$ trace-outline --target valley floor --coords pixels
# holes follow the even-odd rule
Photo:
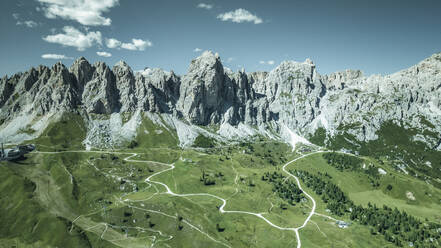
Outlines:
[[[57,151],[50,147],[38,146],[38,151],[31,154],[27,160],[16,163],[8,163],[0,165],[1,220],[4,224],[0,231],[0,247],[22,246],[27,247],[396,247],[393,243],[387,241],[380,235],[371,235],[369,227],[350,220],[348,216],[337,216],[329,212],[323,199],[293,174],[293,169],[306,170],[312,172],[327,172],[338,185],[358,204],[384,204],[404,210],[422,219],[427,218],[436,223],[441,223],[441,205],[435,201],[441,198],[441,191],[382,165],[387,174],[380,179],[380,187],[373,188],[364,176],[354,172],[341,172],[327,165],[321,155],[330,151],[315,150],[304,153],[292,152],[283,144],[268,142],[208,149],[138,148],[127,150],[97,151],[69,150]],[[280,197],[271,183],[263,178],[266,172],[281,173],[284,183],[292,180],[304,193],[300,202],[291,202]],[[416,200],[405,199],[405,193],[397,192],[406,182],[410,187]],[[387,184],[393,184],[393,190],[383,191]]]

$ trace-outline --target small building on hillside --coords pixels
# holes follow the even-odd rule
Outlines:
[[[337,221],[336,223],[338,227],[344,229],[349,227],[350,225],[351,224],[343,221]]]

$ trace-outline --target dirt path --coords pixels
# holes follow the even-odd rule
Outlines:
[[[168,164],[154,161],[142,160],[133,160],[132,158],[138,155],[137,153],[104,151],[62,151],[58,152],[37,152],[35,153],[47,154],[70,153],[103,153],[126,154],[130,155],[123,159],[128,162],[143,163],[154,163],[169,167],[151,175],[145,179],[145,182],[163,186],[167,192],[163,192],[163,193],[178,197],[206,196],[214,198],[222,202],[222,204],[219,208],[219,212],[227,214],[242,214],[254,216],[264,221],[269,225],[279,230],[286,231],[291,231],[295,233],[297,242],[297,248],[301,248],[301,242],[299,230],[305,227],[315,213],[316,203],[313,197],[303,190],[303,189],[298,178],[286,170],[287,166],[301,159],[318,153],[322,153],[327,151],[318,151],[303,155],[292,160],[283,165],[282,169],[289,177],[293,177],[296,181],[298,186],[311,201],[313,205],[311,211],[301,226],[297,227],[282,227],[275,224],[263,216],[264,213],[257,213],[245,211],[231,210],[226,210],[224,209],[227,204],[227,200],[221,197],[212,194],[204,193],[196,193],[178,194],[172,191],[169,186],[161,182],[152,180],[153,177],[174,169],[175,168],[174,164]],[[202,233],[215,242],[223,245],[227,247],[232,247],[215,239],[189,223],[185,223],[197,229]],[[108,232],[107,225],[100,225],[105,229],[100,231],[100,236],[103,237],[104,233]],[[159,194],[158,190],[154,195]],[[98,227],[100,223],[95,223]],[[131,201],[127,199],[124,201]]]

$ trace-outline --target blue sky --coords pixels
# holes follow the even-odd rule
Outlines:
[[[441,51],[441,1],[374,0],[366,1],[345,0],[335,1],[328,0],[288,1],[224,0],[220,1],[166,0],[156,1],[130,0],[2,0],[0,4],[0,76],[9,75],[40,64],[51,65],[60,60],[68,66],[79,56],[85,56],[90,62],[104,61],[112,67],[118,60],[125,60],[135,71],[148,67],[157,67],[183,74],[187,71],[190,61],[206,49],[219,53],[225,66],[235,70],[244,67],[246,71],[269,71],[285,60],[304,61],[307,57],[313,60],[321,74],[348,69],[361,69],[367,74],[389,74],[408,67],[433,54]]]

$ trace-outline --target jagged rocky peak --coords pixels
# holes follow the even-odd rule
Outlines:
[[[20,104],[23,106],[27,106],[31,107],[31,113],[39,115],[43,115],[50,112],[54,112],[75,109],[80,103],[79,92],[81,88],[78,84],[74,75],[62,64],[58,62],[49,70],[41,66],[41,72],[35,81],[30,91],[23,95],[24,100],[20,99]]]
[[[37,80],[39,75],[38,71],[33,67],[31,69],[24,73],[23,73],[17,86],[15,87],[20,90],[29,91],[34,84]]]
[[[2,78],[0,82],[0,108],[2,107],[12,94],[14,90],[14,85],[9,81],[8,80],[7,76],[6,76]]]
[[[290,80],[291,82],[292,80],[290,79],[295,79],[297,83],[297,81],[305,79],[314,80],[315,80],[316,75],[317,77],[318,75],[316,71],[316,66],[311,59],[307,58],[304,62],[290,61],[284,61],[272,71],[271,70],[270,75],[273,74],[277,74],[283,77],[287,76]]]
[[[427,63],[435,64],[436,65],[441,66],[441,51],[440,53],[436,53],[422,61],[420,64]]]
[[[69,71],[64,64],[60,63],[62,62],[58,62],[51,68],[50,73],[51,71],[50,76],[48,80],[53,84],[64,84],[71,85],[77,89],[78,90],[79,88],[76,82],[75,83],[76,80],[74,76]]]
[[[57,62],[52,66],[51,71],[55,74],[57,74],[66,70],[67,70],[66,66],[59,61]]]
[[[127,63],[122,60],[115,64],[112,70],[115,76],[116,82],[116,86],[119,92],[119,98],[121,105],[120,112],[132,112],[136,110],[137,104],[137,99],[135,95],[135,77],[132,70]]]
[[[154,87],[162,91],[168,90],[166,89],[169,88],[174,88],[173,92],[175,92],[177,86],[177,91],[179,91],[180,82],[180,78],[172,71],[168,72],[163,70],[159,68],[146,68],[141,74],[144,78],[146,83],[150,84]]]
[[[90,63],[83,57],[81,57],[74,61],[74,62],[70,68],[69,71],[75,76],[77,83],[77,87],[82,91],[84,86],[87,82],[91,80],[93,73],[94,69]]]
[[[134,79],[135,77],[135,76],[131,68],[126,62],[121,60],[121,61],[118,62],[113,66],[112,71],[117,78],[129,78],[127,77]]]
[[[385,121],[405,120],[408,127],[419,127],[419,120],[413,116],[422,116],[433,124],[432,132],[441,133],[441,54],[436,54],[409,68],[387,76],[375,75],[365,77],[360,70],[348,70],[323,76],[317,73],[316,66],[309,58],[303,62],[285,61],[269,72],[250,72],[240,71],[234,72],[223,67],[219,55],[207,50],[189,64],[188,73],[181,77],[174,73],[155,68],[147,68],[135,75],[126,62],[120,61],[111,70],[105,63],[97,62],[92,65],[83,57],[78,58],[68,70],[60,63],[56,63],[51,69],[43,66],[0,79],[0,118],[6,123],[20,115],[31,113],[39,115],[72,110],[78,108],[88,113],[103,114],[143,111],[168,114],[174,117],[186,120],[189,124],[204,125],[212,124],[229,127],[245,125],[250,125],[249,129],[264,130],[274,132],[283,137],[282,131],[287,129],[307,137],[315,132],[318,127],[324,127],[328,134],[334,135],[339,132],[339,127],[357,123],[361,124],[347,131],[361,141],[376,139],[376,132]],[[233,129],[221,131],[226,134]]]
[[[158,68],[149,69],[151,68],[146,68],[145,70],[137,74],[136,79],[136,94],[138,101],[138,105],[142,110],[158,113],[174,113],[177,117],[176,107],[176,103],[179,97],[180,83],[180,78],[173,73],[175,72],[167,72]]]
[[[188,74],[195,74],[199,76],[203,76],[200,74],[207,72],[211,72],[221,74],[223,74],[223,66],[221,62],[221,60],[218,54],[219,53],[212,54],[214,53],[210,51],[206,51],[202,53],[202,55],[192,61],[189,67]]]
[[[86,108],[87,112],[91,113],[102,114],[110,114],[114,112],[119,111],[120,107],[119,98],[119,93],[116,85],[116,81],[115,76],[108,66],[102,62],[96,62],[93,66],[95,69],[91,80],[86,83],[82,96],[82,103]]]
[[[363,79],[364,77],[363,72],[360,70],[356,70],[348,69],[344,71],[336,72],[332,73],[323,77],[326,85],[328,89],[338,89],[342,90],[350,84],[358,79]]]
[[[180,86],[180,97],[177,108],[181,111],[186,119],[193,123],[203,125],[219,121],[219,115],[216,113],[222,103],[224,91],[224,72],[222,63],[218,54],[214,54],[210,51],[205,51],[203,54],[191,62],[188,73],[182,78],[182,82]]]
[[[414,69],[410,72],[412,72],[415,74],[423,73],[424,72],[436,74],[440,74],[441,70],[441,53],[437,53],[425,59],[416,65],[410,68],[410,69]]]
[[[128,65],[125,61],[121,60],[117,62],[114,66],[112,70],[113,70],[115,74],[115,70],[117,70],[123,72],[129,72],[133,74],[133,72],[129,65]]]
[[[265,81],[266,77],[268,76],[268,72],[263,71],[259,71],[257,72],[252,72],[247,74],[249,79],[250,83],[257,94],[258,93],[262,94],[264,93],[266,88]]]
[[[95,75],[93,76],[100,75],[111,73],[111,69],[109,68],[105,62],[100,61],[93,63],[93,67],[95,68]]]
[[[271,102],[272,101],[281,94],[285,95],[288,94],[292,95],[295,94],[307,95],[313,92],[315,93],[312,98],[317,96],[321,93],[323,85],[322,83],[321,76],[317,73],[315,64],[308,58],[305,62],[287,61],[282,62],[280,65],[270,72],[265,80],[267,82],[265,86],[266,88],[265,93]]]
[[[331,80],[337,80],[344,81],[349,79],[349,80],[358,78],[363,77],[363,73],[361,70],[357,70],[347,69],[348,70],[337,72],[335,72],[328,75],[328,79]]]

